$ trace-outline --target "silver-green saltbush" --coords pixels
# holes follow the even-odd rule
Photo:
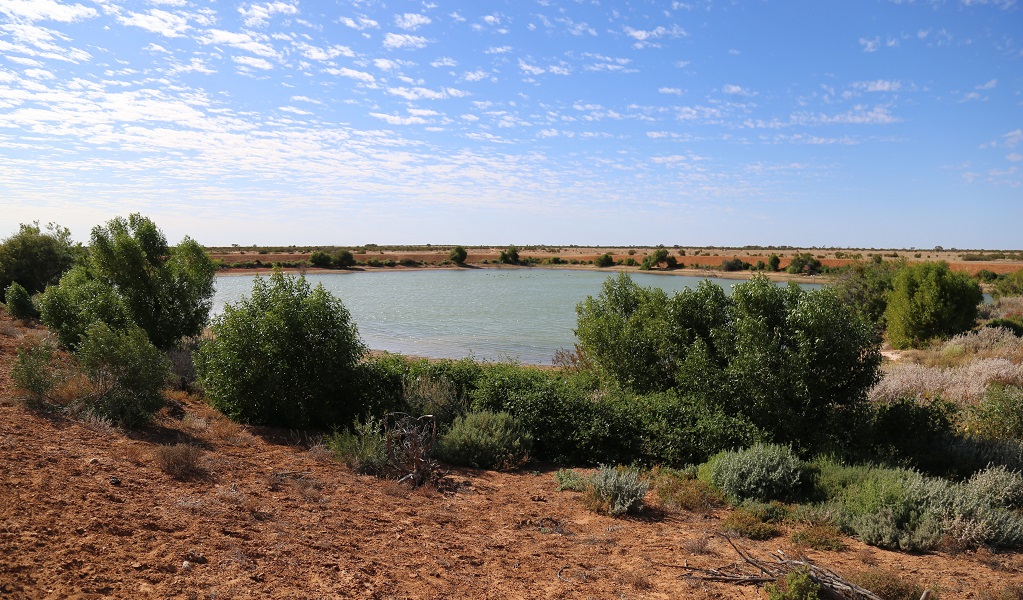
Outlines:
[[[441,437],[436,451],[439,458],[452,464],[487,469],[513,469],[525,464],[528,460],[532,445],[532,438],[519,421],[506,412],[496,412],[483,411],[470,413],[456,418],[450,430]]]
[[[721,452],[710,459],[706,466],[706,474],[709,483],[721,491],[735,504],[748,499],[763,501],[788,499],[795,495],[802,482],[802,463],[788,446],[765,444],[757,444],[749,448],[742,450]]]
[[[586,490],[586,503],[591,509],[614,516],[618,516],[631,512],[638,511],[649,488],[649,481],[640,478],[638,471],[624,467],[611,467],[602,465],[592,478]]]

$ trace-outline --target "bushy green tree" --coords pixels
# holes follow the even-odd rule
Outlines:
[[[465,248],[459,245],[452,249],[449,255],[449,259],[453,262],[457,264],[462,264],[466,261],[468,254]]]
[[[669,254],[667,249],[660,245],[653,253],[645,257],[641,264],[641,270],[648,270],[657,267],[663,263],[667,269],[674,269],[677,265],[677,260]]]
[[[30,296],[26,290],[18,282],[13,282],[5,289],[5,303],[8,314],[17,319],[28,319],[37,317],[38,313]]]
[[[507,264],[517,264],[520,262],[520,258],[517,246],[511,245],[499,254],[499,262]]]
[[[87,408],[97,414],[124,426],[131,427],[145,424],[163,404],[162,390],[170,373],[169,361],[150,341],[145,331],[135,325],[116,331],[102,322],[95,322],[88,329],[75,356],[93,386],[93,394],[84,400]]]
[[[614,259],[610,253],[606,253],[597,257],[594,261],[594,265],[600,268],[604,268],[612,266],[614,263]]]
[[[169,247],[166,238],[151,220],[136,213],[126,219],[119,217],[93,229],[89,249],[89,260],[66,274],[57,286],[51,286],[39,302],[44,323],[57,332],[64,346],[75,347],[87,327],[97,318],[115,328],[134,323],[143,329],[158,348],[167,349],[182,337],[198,335],[206,324],[212,304],[216,267],[201,245],[187,237],[176,247]]]
[[[720,287],[704,281],[696,290],[686,289],[669,298],[663,291],[639,287],[625,274],[605,282],[601,296],[588,298],[577,307],[578,318],[577,333],[580,348],[606,382],[642,393],[673,389],[684,395],[694,395],[744,418],[779,441],[795,443],[802,448],[821,447],[829,443],[828,431],[849,431],[838,423],[863,404],[866,390],[876,381],[881,356],[871,327],[855,315],[831,290],[803,291],[796,286],[778,287],[761,275],[734,287],[730,299]]]
[[[231,305],[212,323],[213,338],[204,342],[196,355],[196,366],[199,378],[212,404],[231,418],[250,423],[293,427],[324,426],[350,423],[361,410],[351,394],[356,366],[365,351],[355,324],[341,301],[319,285],[312,289],[304,277],[293,277],[276,270],[269,278],[255,278],[251,296]]]
[[[1023,268],[1014,272],[1005,275],[997,280],[993,294],[994,298],[999,298],[1009,296],[1019,296],[1023,295]]]
[[[881,256],[867,263],[859,262],[852,265],[850,269],[837,277],[833,287],[842,301],[853,307],[857,314],[883,329],[888,296],[892,288],[896,273],[905,266],[905,260],[891,261],[882,261]]]
[[[7,289],[13,281],[18,283],[31,295],[43,291],[47,285],[56,283],[62,274],[69,269],[81,253],[81,249],[71,241],[69,230],[51,222],[44,233],[36,224],[21,224],[19,231],[0,243],[0,289]]]
[[[771,254],[768,260],[767,265],[768,269],[773,272],[779,271],[780,267],[780,257],[776,254]]]
[[[822,265],[819,260],[814,257],[809,253],[804,253],[795,255],[786,269],[789,274],[805,274],[814,275],[820,273]]]
[[[894,278],[885,313],[888,339],[893,347],[901,349],[919,346],[935,338],[947,337],[967,330],[974,325],[979,305],[983,298],[978,282],[965,273],[953,272],[945,261],[916,263],[900,270]]]
[[[340,268],[350,268],[356,264],[355,258],[352,252],[343,248],[333,255],[333,265]]]
[[[332,264],[332,259],[328,253],[321,251],[311,253],[309,261],[312,266],[319,268],[329,268]]]

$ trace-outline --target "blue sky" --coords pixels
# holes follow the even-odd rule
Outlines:
[[[805,2],[377,1],[0,0],[0,237],[16,231],[19,222],[59,222],[84,241],[91,226],[133,211],[150,215],[174,242],[187,234],[207,245],[396,243],[778,245],[794,246],[1023,248],[1023,8],[1014,0],[873,0]]]

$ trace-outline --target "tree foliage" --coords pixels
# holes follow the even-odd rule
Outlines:
[[[356,264],[355,258],[352,252],[346,249],[342,249],[335,253],[332,261],[334,266],[341,268],[350,268]]]
[[[517,264],[520,262],[520,258],[517,246],[511,245],[499,254],[499,262],[507,264]]]
[[[216,267],[200,244],[187,237],[176,247],[170,248],[163,234],[150,219],[135,213],[126,219],[118,217],[92,230],[88,261],[65,274],[58,285],[50,287],[39,302],[44,323],[56,331],[63,345],[75,348],[86,329],[97,319],[117,329],[131,323],[140,326],[158,348],[167,349],[182,337],[198,335],[207,322],[212,303]]]
[[[69,230],[53,223],[49,224],[45,233],[36,224],[21,224],[18,232],[0,243],[0,289],[7,289],[12,282],[16,282],[31,295],[43,291],[47,285],[56,283],[62,274],[70,268],[80,253],[80,248],[71,241]]]
[[[966,274],[951,271],[946,262],[918,262],[901,269],[894,278],[885,311],[888,339],[893,347],[902,349],[919,346],[935,338],[946,337],[960,333],[972,327],[977,317],[978,305],[983,298],[978,282]]]
[[[995,284],[995,289],[993,293],[994,298],[999,298],[1009,296],[1019,296],[1023,295],[1023,269],[1021,269],[999,278]]]
[[[780,441],[818,447],[825,443],[823,428],[829,421],[862,405],[866,391],[876,380],[881,355],[872,330],[829,290],[804,291],[796,286],[778,287],[762,276],[734,286],[731,298],[719,286],[706,282],[668,297],[662,290],[638,287],[626,274],[606,281],[598,298],[588,298],[577,307],[579,346],[606,382],[642,393],[670,389],[700,397],[734,415],[742,415]]]
[[[452,249],[449,254],[449,259],[453,262],[457,264],[462,264],[466,261],[468,254],[465,248],[459,245]]]
[[[312,289],[304,277],[295,278],[276,271],[267,278],[256,277],[251,296],[227,307],[211,326],[214,337],[202,344],[196,358],[197,373],[213,406],[235,419],[252,423],[293,427],[322,426],[330,424],[349,424],[358,410],[349,397],[356,365],[366,351],[349,313],[340,300],[318,285]]]
[[[26,290],[18,282],[13,282],[6,288],[4,299],[7,311],[10,316],[19,319],[28,319],[37,317],[38,313],[30,296]]]
[[[887,306],[887,300],[892,288],[896,273],[906,265],[904,260],[885,262],[879,256],[867,263],[861,262],[854,263],[849,270],[844,272],[836,278],[833,287],[841,300],[852,307],[857,314],[874,324],[880,329],[884,329],[884,316]]]
[[[600,268],[604,268],[612,266],[614,263],[614,259],[610,253],[606,253],[597,257],[594,261],[594,265]]]

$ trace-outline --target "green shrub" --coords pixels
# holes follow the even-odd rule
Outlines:
[[[852,574],[849,578],[851,582],[872,592],[887,600],[919,600],[925,589],[917,582],[911,579],[906,575],[896,571],[880,568],[874,568],[866,571]],[[937,595],[932,593],[931,600],[937,600]]]
[[[1008,386],[997,384],[992,384],[988,388],[981,402],[970,410],[967,426],[968,432],[988,438],[1014,440],[1018,442],[1023,442],[1023,388],[1016,386]]]
[[[72,243],[70,231],[55,224],[49,224],[45,233],[35,224],[21,224],[18,232],[0,242],[0,289],[7,289],[11,283],[18,283],[30,295],[43,291],[47,285],[56,283],[64,272],[70,268],[81,251],[80,246]]]
[[[449,259],[454,263],[459,265],[464,264],[467,258],[468,254],[465,248],[459,245],[452,249],[449,255]]]
[[[945,262],[923,262],[906,266],[895,275],[885,313],[888,339],[892,346],[899,349],[918,347],[935,338],[948,337],[972,328],[977,316],[977,305],[982,301],[982,293],[976,280],[964,273],[951,271]]]
[[[765,540],[779,535],[780,531],[776,525],[776,521],[772,519],[766,511],[759,510],[755,507],[741,505],[730,512],[721,525],[722,529],[726,532],[755,540]]]
[[[768,593],[769,600],[819,600],[821,587],[810,575],[808,571],[802,570],[796,570],[788,573],[783,582],[776,584],[769,584],[764,588]]]
[[[169,361],[150,341],[145,331],[137,327],[116,331],[100,321],[89,328],[76,354],[79,364],[94,386],[94,394],[83,401],[88,411],[126,427],[132,427],[146,424],[164,403],[162,391],[169,377]]]
[[[652,474],[654,488],[663,507],[675,510],[685,510],[703,513],[709,512],[713,507],[722,505],[725,501],[724,497],[717,491],[696,477],[695,469],[684,471],[665,468],[657,468]]]
[[[841,531],[836,526],[827,524],[816,524],[797,531],[792,534],[790,539],[794,544],[811,548],[815,550],[824,551],[839,551],[844,548]]]
[[[15,319],[23,319],[37,318],[39,314],[28,292],[18,282],[13,282],[5,289],[5,303],[8,314]]]
[[[379,421],[367,420],[361,423],[356,421],[350,430],[340,432],[336,431],[324,440],[324,444],[334,455],[338,459],[354,470],[360,473],[381,476],[386,474],[388,460],[386,439]]]
[[[355,258],[352,252],[348,250],[342,249],[337,252],[332,256],[331,263],[334,267],[348,269],[356,264]]]
[[[531,437],[523,429],[520,423],[508,413],[474,412],[455,419],[451,429],[440,438],[436,452],[439,458],[451,464],[487,469],[514,469],[527,462],[532,444]]]
[[[642,506],[643,499],[649,489],[649,482],[640,478],[638,471],[624,467],[601,466],[591,479],[590,483],[585,492],[584,500],[588,508],[595,511],[613,516],[618,516],[631,512],[637,512]]]
[[[329,268],[332,263],[331,257],[326,252],[318,251],[311,254],[309,262],[312,266],[319,268]]]
[[[709,483],[724,493],[731,501],[736,503],[749,499],[764,501],[768,500],[793,498],[802,486],[802,463],[789,447],[777,445],[757,444],[747,449],[736,451],[725,451],[716,455],[705,465]]]
[[[1018,337],[1023,337],[1023,317],[1017,317],[1012,319],[1008,318],[996,318],[989,321],[984,324],[984,327],[993,328],[1001,328],[1009,330],[1013,334]]]
[[[28,400],[33,403],[41,403],[45,401],[56,383],[55,373],[51,365],[54,355],[54,349],[49,342],[37,340],[16,349],[17,357],[11,372],[11,377],[15,388],[28,393]]]
[[[257,277],[254,282],[252,296],[227,307],[211,326],[213,337],[202,344],[195,358],[199,378],[213,406],[233,419],[260,424],[294,427],[321,427],[350,422],[363,411],[352,394],[356,389],[356,365],[366,350],[347,309],[320,285],[312,289],[304,277],[292,277],[275,270],[268,279]]]
[[[505,250],[500,252],[498,260],[501,263],[510,264],[514,265],[520,263],[520,258],[518,250],[513,244]]]
[[[570,469],[559,469],[555,474],[555,479],[558,485],[557,491],[564,491],[566,490],[579,492],[583,492],[589,484],[590,478],[582,475],[575,471]]]
[[[604,268],[612,266],[614,263],[614,259],[610,253],[606,253],[597,257],[594,261],[594,265],[600,268]]]

